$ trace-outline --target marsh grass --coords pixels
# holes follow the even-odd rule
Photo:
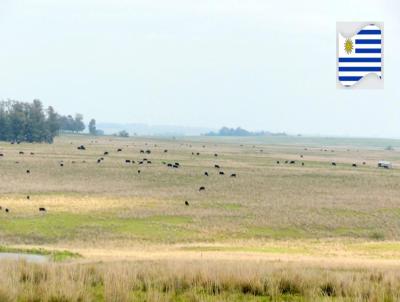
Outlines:
[[[187,261],[175,261],[140,262],[132,263],[127,262],[88,264],[30,264],[23,262],[2,262],[0,273],[0,301],[172,301],[397,301],[400,297],[400,272],[394,269],[327,268],[316,266],[307,267],[273,262]]]

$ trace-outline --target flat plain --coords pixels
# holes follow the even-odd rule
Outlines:
[[[78,288],[69,294],[70,288],[62,290],[48,283],[51,278],[22,282],[20,277],[12,278],[0,273],[4,286],[0,285],[0,295],[3,299],[28,301],[32,295],[40,295],[42,300],[63,299],[67,301],[90,300],[122,301],[137,300],[150,301],[257,300],[357,300],[396,301],[399,297],[400,276],[397,272],[400,256],[400,154],[397,150],[400,145],[398,140],[290,137],[269,137],[231,138],[211,137],[173,138],[138,137],[126,138],[65,135],[56,139],[55,144],[0,143],[0,234],[0,244],[3,249],[57,251],[78,255],[60,263],[41,264],[0,262],[0,266],[19,274],[63,274],[64,285]],[[92,287],[67,277],[76,273],[102,279]],[[393,169],[377,168],[379,159],[393,162]],[[7,291],[10,281],[16,291]],[[167,166],[179,162],[179,168]],[[246,282],[257,286],[243,287]],[[86,150],[77,150],[83,144]]]

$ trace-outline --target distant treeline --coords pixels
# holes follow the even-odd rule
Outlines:
[[[11,100],[7,101],[0,101],[0,140],[7,141],[47,142],[49,143],[53,142],[54,137],[61,131],[80,132],[85,129],[85,125],[83,122],[83,116],[77,113],[75,117],[69,116],[64,116],[57,113],[52,106],[44,109],[40,100],[34,100],[32,103]]]
[[[234,128],[223,127],[217,132],[210,132],[204,135],[209,136],[286,136],[286,133],[274,133],[266,131],[254,132],[249,131],[241,128],[240,127]]]

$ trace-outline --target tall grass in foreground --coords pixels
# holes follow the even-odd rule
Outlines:
[[[295,264],[270,263],[266,262],[192,261],[176,261],[103,263],[93,264],[61,264],[57,263],[41,264],[31,264],[24,262],[0,262],[0,301],[122,301],[294,301],[400,301],[400,272],[393,269],[382,268],[364,269],[323,268],[315,266],[305,268]]]

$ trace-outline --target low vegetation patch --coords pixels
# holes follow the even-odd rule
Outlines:
[[[248,229],[247,235],[251,237],[259,238],[262,237],[274,239],[288,239],[292,238],[292,239],[304,237],[306,236],[305,232],[300,229],[299,229],[292,227],[281,228],[265,227],[252,227]]]
[[[145,218],[121,218],[103,214],[98,214],[94,215],[66,213],[58,212],[60,213],[50,213],[45,216],[21,217],[6,217],[0,226],[0,230],[3,234],[15,237],[19,237],[22,242],[31,243],[46,243],[57,242],[66,238],[73,239],[85,239],[92,240],[99,237],[110,238],[130,239],[134,238],[142,240],[172,242],[179,240],[196,238],[196,233],[184,227],[191,222],[190,218],[178,216],[153,216]]]

